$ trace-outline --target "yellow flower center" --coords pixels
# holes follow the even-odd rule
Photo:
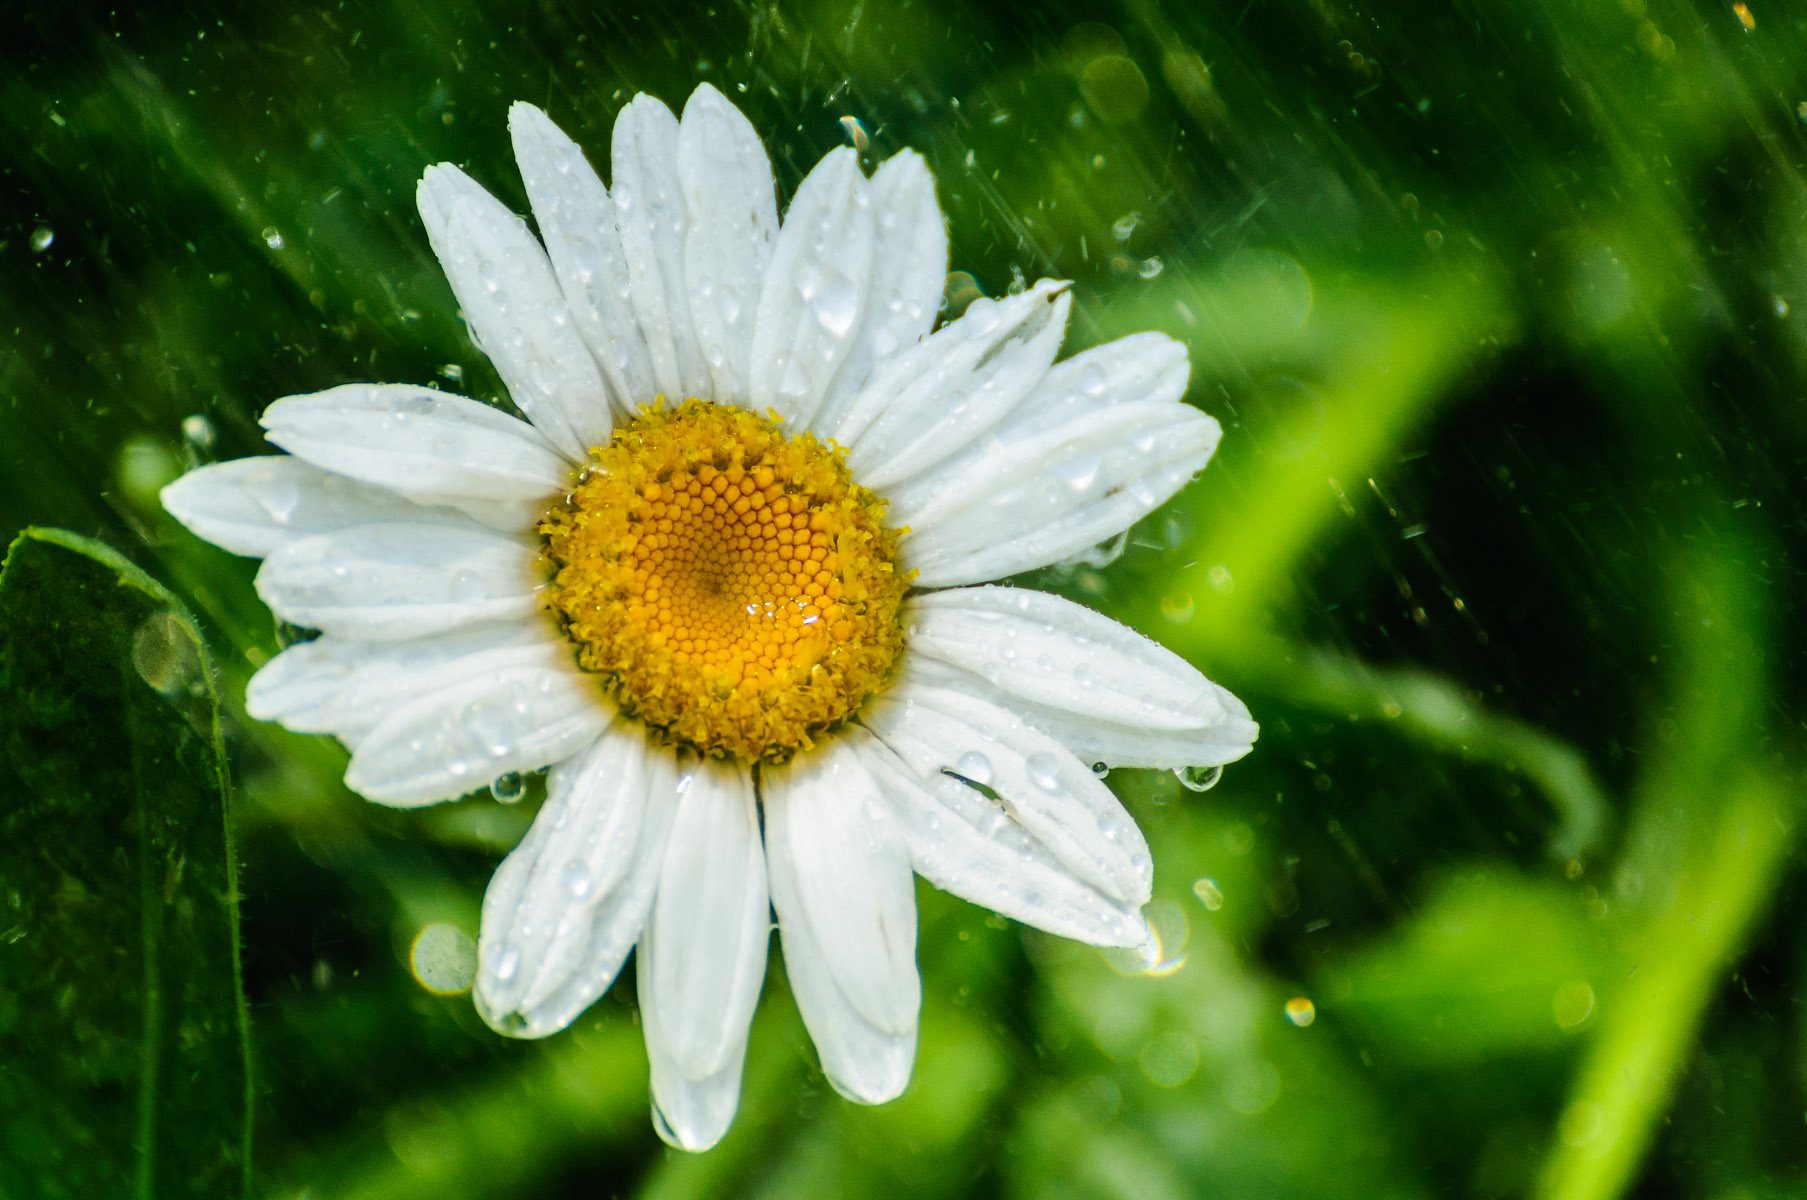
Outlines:
[[[672,411],[648,410],[616,430],[609,445],[597,448],[570,495],[545,516],[540,528],[554,573],[547,599],[576,647],[579,665],[599,675],[615,704],[670,742],[751,761],[783,761],[855,712],[887,679],[903,648],[899,609],[908,580],[894,568],[898,533],[883,527],[884,502],[850,480],[841,451],[806,434],[787,439],[774,424],[745,411],[691,399]]]

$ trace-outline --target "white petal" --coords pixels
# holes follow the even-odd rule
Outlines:
[[[327,635],[288,647],[255,673],[246,688],[246,711],[257,720],[275,721],[296,732],[333,734],[352,747],[400,705],[419,695],[486,676],[499,668],[532,665],[550,668],[569,663],[572,651],[549,620],[479,624],[420,639],[396,642],[371,642]]]
[[[386,489],[343,478],[286,455],[268,455],[209,465],[189,472],[164,488],[160,496],[166,510],[195,534],[235,554],[261,558],[296,540],[357,525],[392,522],[470,524],[463,514],[422,507]]]
[[[961,318],[891,361],[863,390],[832,436],[848,447],[849,468],[863,486],[885,490],[959,453],[1005,418],[1046,376],[1064,334],[1070,303],[1069,284],[1043,281],[1027,292],[1001,301],[975,299]]]
[[[879,788],[850,744],[837,740],[785,766],[762,769],[761,786],[770,887],[792,988],[827,1075],[841,1093],[863,1103],[883,1103],[900,1094],[908,1082],[914,1057],[920,989],[915,960],[916,910],[909,856]]]
[[[1069,693],[1052,687],[1038,699],[1006,690],[982,676],[925,656],[914,660],[910,671],[918,678],[939,687],[980,697],[1017,715],[1027,725],[1048,735],[1084,761],[1116,766],[1170,769],[1221,766],[1246,756],[1260,731],[1243,704],[1231,693],[1215,684],[1208,684],[1222,716],[1187,729],[1160,729],[1102,719],[1088,710]]]
[[[862,317],[847,357],[836,376],[814,426],[820,431],[829,430],[878,368],[919,341],[932,328],[942,301],[947,271],[947,238],[944,219],[937,203],[933,177],[920,155],[907,149],[887,160],[874,175],[870,184],[877,226],[872,273]]]
[[[1159,332],[1142,332],[1091,348],[1056,365],[1000,426],[1000,436],[1008,436],[1026,427],[1043,427],[1077,418],[1083,413],[1132,402],[1179,401],[1185,394],[1189,373],[1187,346]]]
[[[694,1152],[709,1150],[723,1138],[737,1111],[746,1051],[746,1033],[736,1042],[724,1066],[700,1078],[691,1078],[680,1069],[669,1047],[670,1036],[665,1027],[666,1017],[659,1012],[648,981],[655,955],[644,935],[637,951],[637,982],[642,1022],[649,1058],[652,1123],[661,1138],[676,1148]]]
[[[260,598],[285,621],[345,636],[384,640],[418,637],[481,621],[528,618],[538,612],[534,550],[518,541],[476,527],[400,523],[358,526],[289,543],[267,557],[255,580]]]
[[[747,396],[754,321],[762,284],[779,229],[773,178],[769,159],[751,123],[713,87],[704,83],[694,91],[684,110],[678,138],[678,174],[688,220],[684,254],[686,292],[701,355],[707,363],[718,399],[733,400]]]
[[[770,922],[768,893],[752,779],[746,766],[707,760],[691,765],[684,778],[645,940],[653,953],[639,966],[643,978],[650,977],[642,1004],[655,1009],[664,1037],[662,1048],[685,1078],[700,1082],[725,1068],[743,1046],[764,973]]]
[[[760,413],[775,409],[790,431],[808,431],[850,349],[867,307],[875,233],[869,186],[859,170],[857,155],[848,147],[833,150],[806,176],[787,212],[760,298],[754,334],[748,409]]]
[[[617,418],[633,417],[636,404],[650,400],[654,393],[650,357],[629,297],[629,273],[617,226],[614,201],[579,147],[538,108],[519,101],[510,108],[509,123],[516,156],[538,228],[575,325],[601,367]]]
[[[1093,718],[1159,730],[1181,730],[1221,723],[1229,716],[1220,690],[1181,657],[1108,617],[1060,597],[1021,588],[983,586],[916,595],[905,602],[909,649],[979,674],[1006,692]]]
[[[699,347],[690,312],[684,264],[684,249],[688,226],[678,171],[679,122],[659,100],[640,94],[623,109],[614,126],[612,144],[613,179],[612,196],[627,267],[630,301],[650,356],[654,390],[669,399],[712,398],[711,380]],[[653,396],[637,396],[630,399],[648,403]]]
[[[597,737],[613,715],[594,681],[571,667],[516,666],[492,671],[486,675],[423,693],[391,713],[359,742],[344,779],[349,788],[376,802],[407,808],[458,797],[507,773],[534,770],[577,753]]]
[[[569,466],[531,425],[479,402],[423,388],[400,385],[346,385],[322,392],[279,399],[259,418],[270,441],[297,456],[334,473],[388,488],[426,505],[451,504],[486,520],[506,511],[524,526],[569,482]]]
[[[994,790],[1003,813],[1048,848],[1069,871],[1119,904],[1139,907],[1151,897],[1152,860],[1138,826],[1110,790],[1062,745],[985,700],[931,686],[908,674],[868,705],[861,719],[922,778],[949,772]]]
[[[1171,402],[1137,402],[1092,411],[1048,427],[1031,424],[982,442],[890,493],[889,523],[912,528],[903,545],[906,564],[919,572],[915,582],[920,587],[945,587],[1000,578],[1066,558],[1124,529],[1165,501],[1205,465],[1218,442],[1218,423],[1199,411]]]
[[[573,325],[572,316],[546,255],[519,218],[456,167],[442,164],[427,169],[417,189],[417,202],[432,245],[471,328],[474,340],[494,365],[512,399],[546,438],[573,462],[582,461],[589,448],[608,442],[613,421],[598,366]]]
[[[1076,877],[1002,807],[969,786],[941,773],[918,774],[868,731],[856,727],[841,734],[853,744],[884,793],[903,832],[915,870],[940,889],[1048,932],[1097,945],[1136,946],[1145,942],[1149,931],[1136,906],[1116,902]]]
[[[618,721],[584,751],[553,767],[547,779],[547,800],[524,839],[495,872],[484,897],[475,998],[478,1010],[491,1026],[514,1037],[541,1037],[564,1028],[608,988],[644,929],[676,805],[677,766],[672,752],[652,749],[636,724]]]

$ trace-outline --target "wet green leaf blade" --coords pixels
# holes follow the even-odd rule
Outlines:
[[[250,1129],[246,1014],[239,973],[236,873],[225,813],[225,777],[216,699],[202,643],[189,617],[161,585],[102,544],[58,530],[28,529],[10,546],[0,581],[0,880],[0,1193],[9,1199],[103,1196],[239,1197],[248,1194]]]

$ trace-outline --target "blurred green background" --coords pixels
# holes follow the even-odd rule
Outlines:
[[[88,1032],[140,1020],[98,1003],[114,959],[189,887],[225,916],[235,864],[251,1062],[251,1194],[275,1199],[631,1196],[1406,1197],[1807,1197],[1807,922],[1802,922],[1802,564],[1807,542],[1807,15],[1783,2],[1232,0],[1227,4],[730,3],[660,6],[400,0],[313,9],[272,4],[105,6],[27,0],[0,25],[0,534],[59,525],[113,546],[189,607],[216,668],[233,837],[208,873],[178,853],[136,907],[53,886],[67,846],[112,853],[111,824],[33,825],[30,684],[122,652],[104,639],[7,667],[9,813],[0,822],[0,1110],[0,1196],[240,1194],[244,1115],[225,1086],[169,1090],[167,1080],[239,1079],[230,1001],[210,1000],[208,1038],[182,1024],[154,1089],[131,1051],[104,1059]],[[1078,281],[1068,351],[1147,327],[1189,342],[1194,402],[1224,423],[1223,450],[1195,485],[1093,558],[1019,581],[1081,598],[1175,648],[1246,699],[1264,729],[1256,751],[1205,794],[1155,772],[1109,776],[1152,839],[1164,960],[1155,970],[1030,932],[922,887],[923,1040],[913,1087],[893,1106],[856,1109],[825,1087],[774,956],[736,1127],[708,1156],[670,1153],[652,1135],[632,988],[618,986],[570,1031],[542,1043],[507,1042],[418,978],[411,947],[430,925],[474,931],[482,888],[541,795],[397,814],[347,794],[340,748],[245,719],[243,681],[283,637],[250,591],[253,567],[188,537],[157,508],[156,489],[194,463],[264,451],[255,416],[273,398],[355,380],[422,382],[494,398],[499,385],[464,333],[412,207],[421,169],[450,159],[524,212],[504,122],[512,99],[535,101],[603,162],[613,114],[638,90],[676,104],[707,79],[765,130],[783,194],[833,145],[926,154],[951,225],[950,310],[1048,274]],[[155,670],[195,659],[180,612],[146,580],[135,669],[186,707],[188,732],[101,704],[91,752],[107,762],[173,737],[200,780],[215,766],[205,672],[169,689]],[[15,648],[67,636],[106,588],[72,568],[64,606],[15,586],[5,620]],[[220,942],[186,963],[231,991]],[[182,1175],[185,1142],[222,1170]]]

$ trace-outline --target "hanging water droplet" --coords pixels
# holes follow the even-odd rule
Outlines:
[[[494,799],[505,804],[513,804],[519,802],[527,791],[525,776],[517,772],[509,772],[499,776],[491,782],[489,789]]]
[[[41,253],[48,249],[53,244],[55,237],[54,231],[46,226],[40,226],[34,230],[30,237],[30,246],[33,252]]]
[[[1113,223],[1112,230],[1113,236],[1121,241],[1126,241],[1134,232],[1140,220],[1140,213],[1132,212],[1121,217]]]
[[[280,231],[273,226],[267,226],[262,230],[260,235],[268,247],[274,250],[284,247],[284,238]]]
[[[1189,766],[1174,769],[1173,773],[1182,785],[1191,791],[1198,792],[1208,791],[1218,783],[1222,775],[1222,766]]]
[[[993,767],[990,761],[984,754],[974,751],[969,751],[958,758],[955,764],[955,770],[960,776],[980,785],[988,785],[992,778]]]
[[[1100,779],[1104,779],[1108,777],[1111,771],[1110,766],[1105,762],[1099,761],[1091,764],[1091,769],[1094,775]]]
[[[1164,267],[1163,261],[1157,256],[1151,256],[1141,262],[1138,272],[1139,276],[1144,279],[1152,279],[1160,275]]]

